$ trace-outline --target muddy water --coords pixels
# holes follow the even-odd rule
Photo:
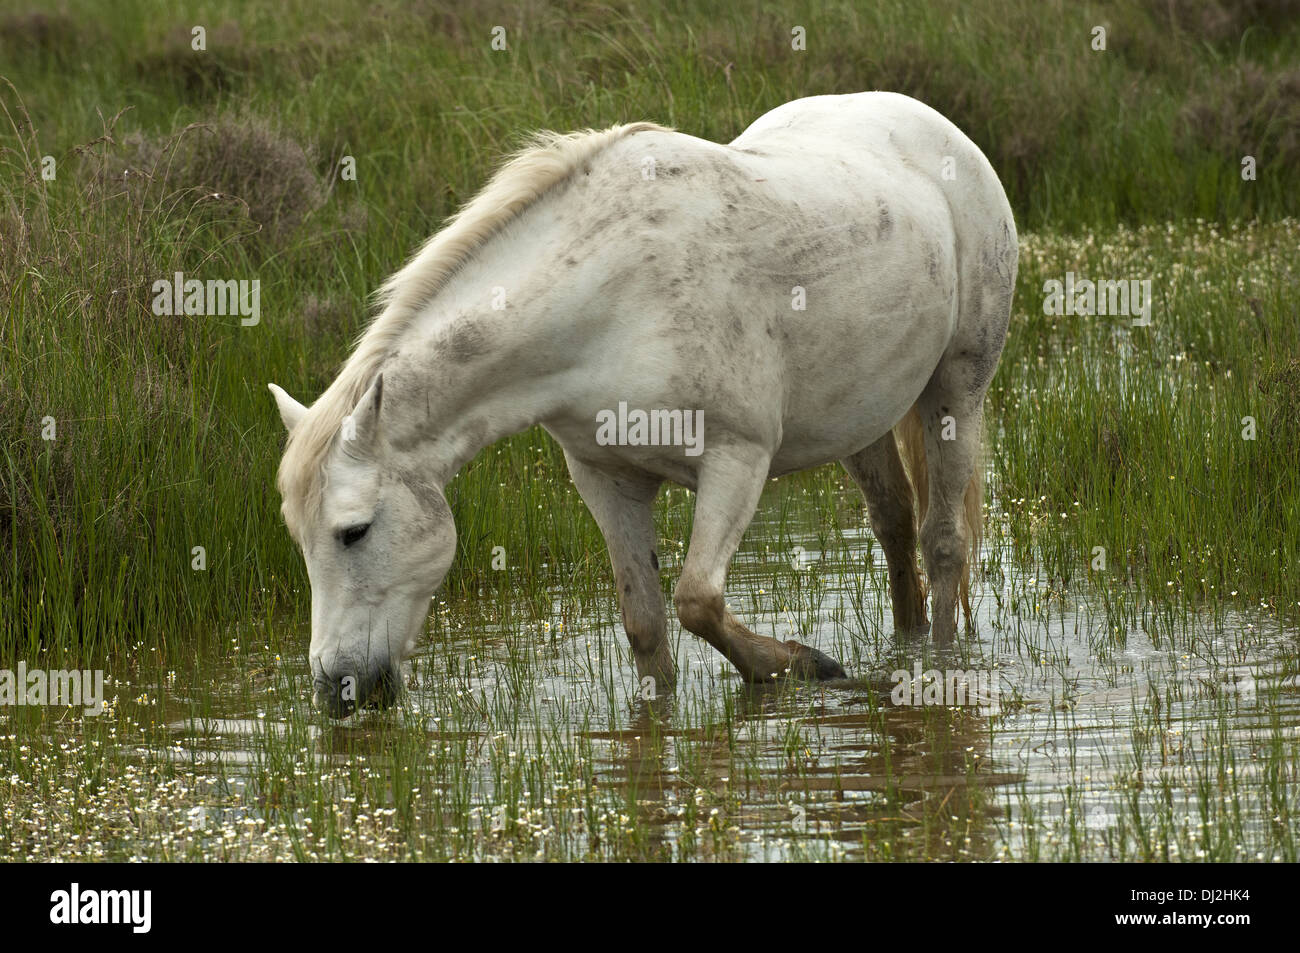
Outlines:
[[[978,588],[976,635],[957,650],[937,654],[924,638],[897,640],[889,631],[883,560],[863,528],[825,533],[812,513],[791,516],[791,500],[773,491],[733,569],[728,604],[760,633],[807,641],[838,657],[855,678],[828,686],[744,687],[713,652],[687,634],[678,645],[678,690],[653,699],[634,677],[609,598],[576,610],[562,584],[547,591],[554,621],[504,622],[476,608],[444,606],[417,657],[404,711],[331,726],[306,712],[305,656],[245,659],[242,686],[223,685],[220,672],[202,716],[170,719],[166,757],[181,765],[221,767],[220,798],[194,796],[200,826],[256,819],[267,805],[267,761],[301,749],[336,770],[337,797],[348,798],[348,767],[401,774],[427,750],[442,753],[436,803],[410,810],[441,812],[436,828],[467,844],[456,856],[496,857],[503,832],[536,821],[529,849],[509,856],[713,859],[1291,859],[1300,699],[1295,636],[1264,611],[1207,616],[1138,602],[1132,609],[1107,608],[1011,565],[993,542],[985,560],[993,569]],[[923,669],[984,674],[994,688],[976,703],[898,704],[894,672]],[[556,806],[585,800],[589,809],[568,829]],[[403,823],[429,827],[427,815]]]

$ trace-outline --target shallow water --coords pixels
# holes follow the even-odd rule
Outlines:
[[[31,740],[31,751],[59,764],[9,782],[48,791],[52,773],[79,805],[35,836],[16,821],[0,825],[0,844],[40,836],[56,856],[542,859],[1295,859],[1290,820],[1295,807],[1300,688],[1295,637],[1265,610],[1200,615],[1174,602],[1152,604],[1121,588],[1081,596],[1014,566],[997,531],[986,548],[974,630],[955,650],[937,654],[926,638],[891,635],[882,556],[854,510],[838,530],[826,528],[826,505],[775,484],[732,569],[728,604],[759,633],[802,640],[839,658],[853,678],[825,685],[746,686],[703,641],[679,635],[677,691],[648,700],[634,676],[612,595],[603,589],[579,598],[561,583],[523,598],[440,606],[412,667],[408,697],[398,710],[330,724],[307,706],[306,630],[280,634],[298,653],[240,648],[169,673],[164,686],[116,685],[115,713],[104,724],[64,721]],[[977,704],[895,704],[892,672],[921,667],[986,673],[994,689]]]
[[[924,637],[897,641],[889,632],[882,557],[864,529],[836,533],[834,553],[822,553],[825,532],[791,532],[790,500],[773,491],[732,571],[728,604],[760,633],[806,641],[836,655],[854,675],[847,684],[745,687],[706,645],[686,634],[678,644],[679,682],[675,694],[642,699],[611,605],[576,612],[559,585],[550,592],[556,623],[502,625],[454,607],[443,609],[438,635],[420,648],[404,711],[332,726],[306,718],[304,701],[253,689],[254,702],[170,722],[171,760],[196,765],[219,763],[232,772],[258,764],[269,741],[297,737],[315,748],[322,763],[345,766],[361,754],[373,770],[384,771],[395,720],[455,761],[463,798],[443,824],[487,830],[468,856],[494,856],[504,828],[521,826],[538,793],[586,785],[619,804],[630,856],[748,859],[888,857],[970,859],[1053,857],[1175,859],[1227,853],[1246,859],[1269,859],[1290,848],[1271,818],[1294,800],[1294,756],[1300,720],[1296,643],[1271,617],[1232,612],[1216,621],[1181,610],[1135,609],[1137,623],[1117,632],[1113,613],[998,561],[977,592],[975,635],[955,651],[937,655]],[[990,705],[895,705],[890,674],[919,662],[928,668],[989,672],[997,692]],[[549,850],[553,814],[542,804],[538,856],[590,856],[609,840],[585,819]],[[779,535],[778,517],[796,553],[787,572],[764,547]],[[561,750],[573,751],[577,770],[550,775],[544,767]],[[281,659],[266,670],[306,671],[306,655]],[[508,764],[523,765],[523,780],[511,783]]]

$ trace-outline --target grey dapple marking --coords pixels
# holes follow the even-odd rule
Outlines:
[[[1017,261],[1016,231],[1003,190],[983,154],[949,121],[915,100],[886,92],[800,99],[765,114],[730,145],[720,145],[644,123],[541,141],[508,164],[461,214],[383,287],[383,309],[329,390],[309,409],[271,385],[290,436],[279,476],[287,525],[303,550],[313,588],[311,660],[319,704],[337,716],[366,701],[388,702],[455,550],[455,529],[441,489],[480,448],[538,422],[563,446],[573,479],[606,538],[638,673],[671,683],[675,673],[653,547],[651,501],[665,479],[697,491],[694,527],[674,602],[681,624],[719,650],[746,679],[842,676],[839,664],[813,648],[756,635],[724,608],[726,571],[768,478],[839,459],[861,487],[889,564],[895,623],[909,630],[926,624],[925,597],[914,553],[918,535],[927,568],[935,640],[952,640],[983,516],[978,464],[983,401],[1005,339]],[[597,415],[622,401],[631,407],[696,409],[704,414],[704,452],[690,457],[674,446],[601,446],[594,440]],[[795,285],[805,289],[806,310],[791,308]],[[505,289],[506,310],[493,309],[494,289]],[[955,423],[955,440],[943,439],[947,417]],[[356,439],[341,439],[344,417]]]

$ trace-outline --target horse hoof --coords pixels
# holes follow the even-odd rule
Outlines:
[[[807,680],[826,680],[847,678],[846,672],[836,660],[816,649],[791,640],[785,643],[792,653],[792,657],[789,667],[790,675]]]

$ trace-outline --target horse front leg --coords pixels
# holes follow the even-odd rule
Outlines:
[[[793,640],[783,642],[756,634],[739,622],[725,607],[724,588],[728,565],[755,510],[769,469],[770,455],[755,446],[734,446],[708,452],[699,472],[692,534],[682,574],[673,597],[681,624],[723,654],[748,682],[772,681],[787,673],[805,679],[845,678],[845,672],[838,662],[823,653]]]
[[[566,462],[575,485],[604,536],[612,564],[625,631],[631,644],[639,679],[653,678],[656,689],[672,689],[676,676],[673,655],[667,639],[667,626],[663,592],[661,588],[652,507],[661,480],[648,476],[612,475],[582,462],[566,453]]]

